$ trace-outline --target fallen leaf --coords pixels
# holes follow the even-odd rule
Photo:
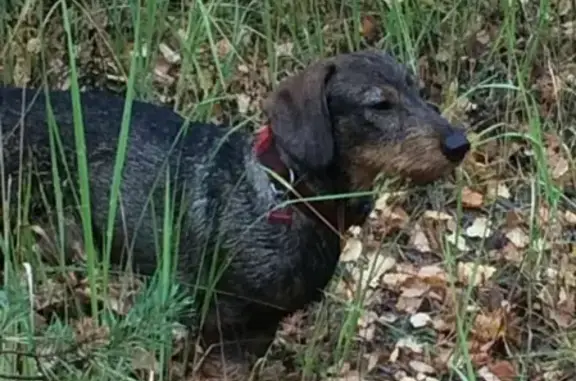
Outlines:
[[[238,112],[242,114],[246,114],[249,108],[251,99],[248,95],[244,94],[237,94],[236,97],[237,104],[238,108]]]
[[[564,219],[566,223],[573,226],[576,225],[576,213],[570,212],[572,211],[566,211],[564,214]]]
[[[483,204],[484,198],[482,194],[478,192],[474,191],[467,187],[462,188],[462,202],[463,206],[470,208],[478,208],[482,206]]]
[[[491,373],[497,377],[501,381],[511,381],[516,380],[517,373],[512,363],[505,360],[501,360],[487,366]]]
[[[398,347],[395,347],[393,351],[391,353],[388,360],[389,360],[390,363],[395,363],[397,360],[399,356],[400,352]]]
[[[361,33],[364,38],[368,41],[374,41],[378,37],[379,31],[378,25],[375,18],[371,15],[367,15],[362,18]]]
[[[448,221],[453,219],[453,217],[449,214],[442,212],[438,211],[428,210],[423,213],[423,218],[425,218],[442,221]]]
[[[356,261],[360,258],[363,249],[363,245],[360,239],[356,238],[351,238],[346,241],[345,246],[341,253],[340,260],[342,262],[352,262]]]
[[[375,253],[368,253],[366,256],[367,260],[367,264],[360,263],[352,268],[351,271],[355,286],[363,290],[376,287],[380,284],[382,276],[395,266],[396,262],[394,258],[392,257]]]
[[[522,253],[518,248],[518,247],[511,242],[507,242],[506,244],[500,251],[505,259],[510,262],[517,264],[521,263],[523,259]]]
[[[410,218],[404,209],[399,206],[394,206],[385,208],[381,212],[379,218],[382,224],[382,229],[380,229],[381,234],[385,237],[406,227],[408,223]]]
[[[518,227],[523,223],[523,219],[521,214],[518,211],[514,210],[510,210],[506,212],[505,225],[506,228],[511,229]]]
[[[399,273],[389,273],[384,275],[382,278],[382,284],[386,285],[387,286],[391,289],[396,289],[406,281],[410,276],[409,274]]]
[[[416,338],[411,336],[407,336],[400,339],[396,342],[395,347],[398,348],[407,349],[414,353],[418,354],[423,353],[424,347],[424,345],[418,342]]]
[[[487,188],[487,196],[493,199],[499,197],[506,199],[510,199],[511,195],[510,191],[506,185],[504,183],[500,182],[490,182]]]
[[[409,361],[409,366],[414,370],[419,373],[427,374],[431,374],[435,373],[435,369],[431,366],[421,361],[413,360]]]
[[[418,298],[423,296],[430,288],[427,284],[423,282],[419,282],[419,284],[413,285],[402,290],[402,292],[401,297],[408,298]]]
[[[517,227],[512,229],[505,234],[506,238],[511,242],[518,248],[521,249],[521,248],[525,248],[530,242],[529,236],[525,233],[523,229],[519,227]]]
[[[431,252],[432,250],[430,246],[430,243],[421,225],[417,223],[414,225],[413,232],[410,238],[409,244],[416,249],[421,252]]]
[[[479,217],[474,220],[474,222],[465,230],[465,234],[470,237],[483,238],[489,237],[492,233],[492,229],[490,228],[490,224],[489,220],[485,217]]]
[[[407,195],[407,191],[396,191],[394,192],[385,192],[381,193],[375,202],[374,210],[375,209],[382,211],[387,208],[391,206],[394,202],[398,202],[400,205],[404,201]]]
[[[492,275],[496,272],[496,268],[491,266],[487,266],[479,264],[472,262],[459,262],[457,266],[458,277],[459,281],[467,285],[471,285],[476,286],[483,284],[490,279]]]
[[[466,244],[466,241],[464,237],[460,236],[456,236],[456,232],[453,232],[446,235],[446,240],[455,246],[460,251],[469,251],[470,247]]]
[[[505,327],[503,317],[503,309],[498,309],[489,313],[480,313],[476,315],[473,325],[473,330],[474,338],[482,343],[492,342],[501,336]]]
[[[484,366],[478,370],[478,375],[485,381],[501,381],[498,377],[491,372],[487,366]]]
[[[167,44],[163,43],[159,43],[159,49],[162,55],[167,62],[171,64],[176,64],[180,62],[181,60],[181,55],[177,52],[170,48]]]
[[[566,290],[563,286],[559,291],[558,300],[550,311],[550,315],[558,325],[561,328],[566,329],[571,326],[575,316],[576,304],[574,297],[569,297]]]
[[[407,313],[412,314],[416,313],[422,304],[423,299],[420,297],[410,297],[400,296],[396,304],[396,308],[400,311],[406,312]]]
[[[410,322],[414,328],[420,328],[426,326],[431,320],[430,316],[426,313],[424,313],[420,312],[415,314],[410,317]]]
[[[166,60],[159,56],[154,67],[154,79],[159,83],[163,85],[170,85],[175,82],[175,78],[168,74],[171,68],[171,64]]]
[[[569,168],[569,163],[567,159],[557,153],[556,155],[549,157],[548,161],[551,167],[551,173],[553,179],[559,179],[568,172]]]
[[[368,341],[372,341],[374,337],[375,331],[375,324],[378,320],[378,315],[373,311],[367,311],[366,313],[362,314],[358,320],[357,324],[358,328],[358,336]]]

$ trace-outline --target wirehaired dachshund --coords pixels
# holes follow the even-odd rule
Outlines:
[[[417,83],[409,71],[389,54],[375,50],[365,50],[321,59],[281,83],[263,103],[267,122],[256,134],[222,125],[192,122],[184,129],[185,119],[167,108],[134,100],[112,244],[113,259],[130,258],[130,263],[142,274],[151,274],[157,267],[157,248],[162,236],[166,187],[169,183],[179,226],[175,238],[178,280],[196,291],[199,308],[207,296],[210,301],[198,332],[205,344],[220,344],[227,359],[244,352],[261,356],[272,341],[281,319],[319,299],[334,273],[341,250],[340,233],[366,219],[372,205],[371,200],[328,196],[371,190],[378,175],[395,176],[423,184],[437,180],[459,165],[471,147],[463,130],[451,124],[421,97]],[[71,94],[65,91],[48,92],[5,87],[0,89],[0,118],[5,174],[15,179],[20,169],[34,171],[33,180],[44,188],[43,197],[53,203],[51,144],[47,113],[48,100],[56,121],[64,154],[55,158],[60,172],[76,176],[77,165]],[[124,104],[124,99],[91,90],[81,95],[91,202],[92,228],[97,245],[101,245],[105,234],[110,192]],[[78,223],[77,199],[72,195],[76,180],[64,183],[65,205]],[[32,165],[20,166],[20,154]],[[32,191],[33,199],[40,199],[40,192]]]

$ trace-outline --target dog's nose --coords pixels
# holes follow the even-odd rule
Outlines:
[[[454,132],[447,136],[442,143],[442,151],[446,158],[452,162],[461,162],[470,148],[470,144],[464,133],[460,132]]]

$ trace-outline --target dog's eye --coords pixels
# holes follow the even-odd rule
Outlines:
[[[374,104],[372,107],[377,110],[381,110],[383,111],[390,110],[394,108],[394,103],[390,101],[386,100],[382,100]]]

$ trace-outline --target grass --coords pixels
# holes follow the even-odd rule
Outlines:
[[[279,80],[317,58],[370,45],[390,50],[418,74],[429,96],[453,122],[465,122],[475,143],[473,157],[462,166],[454,183],[447,181],[432,189],[414,190],[397,206],[415,221],[387,235],[371,225],[361,237],[363,255],[342,266],[353,274],[374,277],[384,257],[396,260],[385,274],[401,274],[426,264],[440,267],[448,281],[433,290],[438,296],[402,296],[416,285],[379,281],[374,289],[358,287],[348,294],[341,289],[346,283],[362,284],[362,277],[336,277],[324,301],[285,323],[269,356],[257,366],[263,379],[395,379],[418,374],[410,360],[433,365],[435,378],[445,380],[477,380],[488,371],[503,377],[512,363],[518,380],[571,379],[575,362],[574,295],[572,243],[563,237],[574,232],[566,216],[574,208],[568,192],[573,186],[573,50],[570,36],[563,34],[563,24],[574,19],[565,2],[496,2],[488,0],[432,1],[359,1],[337,2],[302,0],[286,2],[236,0],[180,2],[146,1],[141,8],[126,0],[60,1],[16,0],[0,4],[0,71],[4,83],[49,88],[69,88],[73,95],[80,181],[77,198],[82,212],[86,278],[74,276],[64,263],[65,213],[63,206],[62,173],[54,172],[55,205],[44,205],[56,213],[58,265],[45,264],[28,230],[42,233],[27,211],[26,180],[20,178],[17,227],[9,227],[6,177],[2,172],[4,283],[2,292],[0,378],[47,379],[141,379],[152,373],[160,379],[185,379],[181,363],[171,357],[186,352],[172,336],[172,324],[193,298],[173,282],[173,234],[179,234],[173,195],[168,191],[165,198],[165,215],[157,217],[163,232],[156,247],[163,264],[156,279],[133,301],[131,283],[109,272],[110,244],[98,253],[91,237],[88,178],[78,94],[84,84],[126,93],[126,104],[111,193],[107,239],[110,243],[113,217],[118,213],[119,190],[133,98],[168,104],[190,119],[220,120],[236,125],[257,124],[262,117],[258,103]],[[426,209],[452,213],[457,238],[481,215],[510,239],[521,225],[527,242],[487,250],[486,239],[472,242],[473,250],[461,250],[445,241],[446,222],[423,217]],[[414,223],[438,240],[431,255],[413,255]],[[463,281],[462,268],[465,263],[473,263],[469,277],[491,268],[496,272],[480,285]],[[503,184],[512,195],[504,200],[489,196],[489,187]],[[411,322],[417,311],[430,317],[435,324],[417,328]],[[481,206],[473,207],[465,188],[485,198]],[[419,343],[416,350],[400,346],[409,337]],[[555,174],[563,159],[569,164],[562,177]],[[59,156],[57,134],[53,134],[53,158]],[[554,152],[551,135],[561,142]],[[247,98],[249,102],[245,112],[238,106]],[[442,322],[454,328],[446,331],[439,328]],[[496,305],[482,302],[487,294]],[[554,247],[542,249],[542,239]],[[367,259],[367,270],[357,269]],[[369,369],[368,376],[353,372]],[[380,215],[380,222],[395,223]]]

